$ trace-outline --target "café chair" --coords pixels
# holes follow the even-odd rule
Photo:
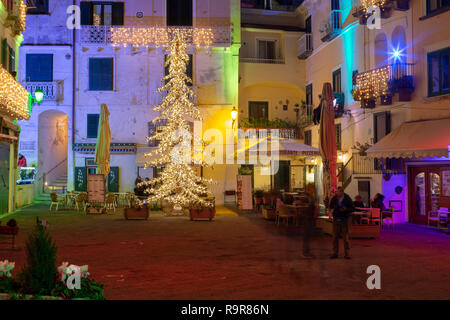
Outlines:
[[[107,195],[105,204],[104,208],[107,210],[108,209],[112,209],[115,213],[116,205],[116,196],[113,194],[111,193]]]
[[[429,211],[428,213],[427,222],[428,226],[430,226],[430,222],[436,224],[436,226],[438,226],[440,221],[439,212],[437,211]]]
[[[389,224],[392,228],[393,230],[394,226],[393,215],[394,209],[395,208],[391,207],[386,211],[383,211],[382,214],[382,222],[383,224],[389,221]]]
[[[284,205],[281,205],[278,209],[276,219],[276,223],[278,227],[281,219],[285,219],[287,226],[289,223],[289,219],[293,217],[297,226],[297,214],[296,210],[293,210],[288,207]]]
[[[57,212],[59,208],[59,204],[64,204],[64,199],[59,200],[56,192],[52,192],[50,195],[51,199],[51,202],[49,210],[51,211],[53,206],[57,207],[56,208],[55,212],[56,210]]]
[[[79,193],[75,201],[75,208],[79,211],[81,211],[81,207],[85,213],[86,210],[87,204],[87,194],[85,193]]]

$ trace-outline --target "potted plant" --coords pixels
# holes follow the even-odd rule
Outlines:
[[[150,209],[144,201],[138,200],[132,202],[130,207],[125,207],[124,210],[124,216],[126,220],[138,219],[142,219],[147,220],[149,216],[149,213]]]
[[[376,104],[376,100],[374,99],[365,99],[361,100],[361,107],[364,108],[375,108]]]
[[[14,262],[4,261],[0,262],[0,299],[19,299],[34,300],[38,299],[47,300],[70,299],[87,299],[104,300],[103,291],[103,285],[98,283],[92,279],[87,271],[87,266],[79,267],[73,266],[65,267],[69,264],[65,263],[58,269],[56,264],[57,248],[55,242],[47,230],[49,225],[46,221],[41,221],[37,217],[37,223],[35,228],[30,235],[26,243],[26,263],[22,270],[13,279],[11,271],[14,269]],[[72,289],[68,287],[67,277],[72,275],[75,270],[80,270],[80,288],[74,288]],[[65,277],[58,278],[63,272]]]
[[[189,209],[190,220],[201,219],[207,219],[210,221],[214,220],[215,214],[215,197],[206,195],[206,196],[202,197],[207,203],[206,205],[196,204],[195,204],[190,208]]]
[[[380,97],[381,105],[391,105],[392,103],[392,95],[390,94],[384,94],[386,95],[381,95]]]
[[[352,149],[357,150],[360,156],[367,156],[367,152],[366,151],[373,145],[371,145],[366,142],[365,144],[361,144],[361,143],[357,141],[355,145],[352,148]]]

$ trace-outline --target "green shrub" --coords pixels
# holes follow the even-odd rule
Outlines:
[[[47,230],[42,226],[38,219],[38,222],[33,232],[30,234],[26,244],[26,249],[27,263],[20,273],[19,278],[22,288],[26,293],[43,295],[50,294],[55,287],[57,279],[57,273],[56,256],[57,248],[54,241]]]

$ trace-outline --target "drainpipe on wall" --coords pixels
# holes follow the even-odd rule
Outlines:
[[[73,73],[72,103],[72,155],[72,164],[74,168],[75,166],[75,152],[73,146],[75,142],[76,122],[76,28],[74,28],[73,31],[72,47],[73,69],[72,71]],[[73,0],[73,6],[77,5],[77,1]],[[74,176],[72,180],[74,181]],[[69,167],[68,170],[70,169]]]

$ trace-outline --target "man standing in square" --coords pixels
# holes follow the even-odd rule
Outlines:
[[[342,236],[344,242],[344,246],[345,254],[343,258],[350,259],[349,231],[350,215],[354,211],[354,207],[352,199],[345,193],[342,187],[338,187],[336,195],[331,199],[329,208],[330,210],[329,214],[333,219],[333,255],[329,258],[334,259],[338,258],[339,244],[339,237]]]

